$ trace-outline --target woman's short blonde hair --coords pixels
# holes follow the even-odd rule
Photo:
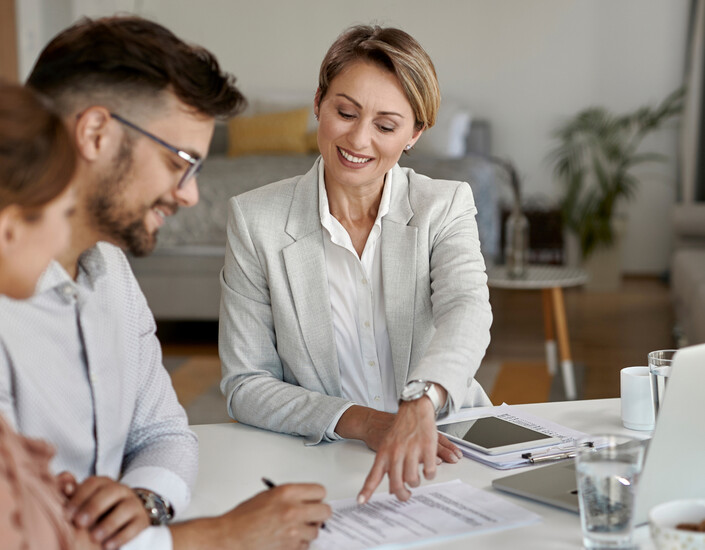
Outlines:
[[[363,60],[375,63],[396,75],[405,93],[415,115],[415,125],[417,129],[428,129],[434,125],[440,104],[440,91],[434,65],[426,52],[416,40],[401,29],[361,25],[349,28],[340,35],[329,49],[321,64],[319,75],[319,101],[324,98],[333,79],[348,66],[357,61]]]

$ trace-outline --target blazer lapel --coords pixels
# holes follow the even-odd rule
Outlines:
[[[283,257],[298,319],[306,347],[325,390],[328,395],[341,396],[342,392],[329,297],[327,275],[318,204],[318,161],[311,170],[300,179],[296,187],[286,228],[287,233],[296,241],[283,249]]]
[[[400,393],[407,380],[410,358],[414,322],[413,318],[416,289],[416,273],[417,227],[407,225],[413,214],[408,197],[408,177],[397,165],[393,172],[393,186],[389,213],[382,220],[382,269],[385,309],[395,374],[397,394]]]

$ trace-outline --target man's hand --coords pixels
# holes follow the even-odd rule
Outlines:
[[[455,463],[462,455],[459,449],[444,436],[437,433],[434,410],[430,399],[423,397],[417,400],[409,402],[402,402],[386,434],[381,436],[374,463],[358,497],[358,503],[362,504],[367,502],[386,474],[389,478],[389,491],[401,500],[406,501],[412,495],[406,486],[416,487],[420,484],[419,465],[423,463],[423,471],[425,479],[434,479],[437,465],[442,461]]]
[[[74,536],[72,550],[103,550],[100,544],[93,541],[88,531],[84,529],[73,527],[71,527]]]
[[[75,490],[70,496],[66,507],[76,527],[87,529],[93,541],[102,545],[105,550],[109,550],[120,547],[131,540],[151,524],[140,498],[129,487],[109,478],[93,476],[87,479],[79,485],[75,485]],[[72,481],[63,473],[57,477],[64,486],[64,494]]]
[[[56,476],[55,481],[58,487],[60,493],[65,497],[67,501],[74,495],[77,488],[78,484],[75,478],[72,473],[67,471],[63,471]]]
[[[254,548],[265,550],[305,549],[317,536],[320,525],[331,516],[331,508],[321,501],[325,498],[325,488],[316,484],[290,484],[277,487],[258,494],[225,514],[216,518],[187,522],[170,526],[174,543],[174,550],[199,547],[214,549],[245,549]]]

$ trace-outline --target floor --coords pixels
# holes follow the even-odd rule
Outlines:
[[[661,279],[634,277],[624,279],[622,287],[618,292],[589,292],[579,288],[565,289],[565,302],[572,354],[575,362],[584,365],[582,396],[587,399],[614,397],[619,396],[619,371],[626,366],[646,365],[648,351],[674,347],[674,342],[671,331],[674,322],[668,287]],[[545,355],[540,292],[500,290],[492,289],[491,295],[494,317],[491,343],[486,355],[486,360],[504,362],[516,360],[529,361],[542,361]]]
[[[567,289],[564,294],[573,357],[579,370],[578,379],[581,383],[580,396],[586,399],[617,397],[619,393],[619,370],[625,366],[644,365],[648,351],[674,347],[671,331],[673,320],[667,284],[656,278],[626,278],[619,292],[591,292],[581,289]],[[516,370],[510,403],[530,402],[535,399],[535,387],[543,376],[544,344],[541,292],[492,289],[490,297],[494,314],[492,341],[477,377],[484,387],[491,389],[499,372],[508,365]],[[220,377],[219,362],[217,356],[217,323],[166,323],[159,323],[158,334],[162,342],[166,366],[171,373],[175,388],[193,423],[225,421],[224,401],[217,388]],[[535,383],[531,385],[525,383],[526,376]]]

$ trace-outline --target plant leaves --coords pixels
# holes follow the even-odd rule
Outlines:
[[[559,143],[549,154],[548,158],[553,166],[554,177],[561,183],[563,190],[561,209],[566,227],[576,232],[585,258],[598,246],[607,246],[613,242],[612,217],[619,201],[634,199],[640,182],[630,171],[635,166],[648,162],[662,162],[669,158],[662,154],[651,152],[637,152],[644,138],[659,127],[667,120],[682,113],[685,94],[684,88],[679,88],[670,94],[655,107],[643,106],[630,113],[616,115],[601,107],[588,107],[561,124],[552,134]]]

